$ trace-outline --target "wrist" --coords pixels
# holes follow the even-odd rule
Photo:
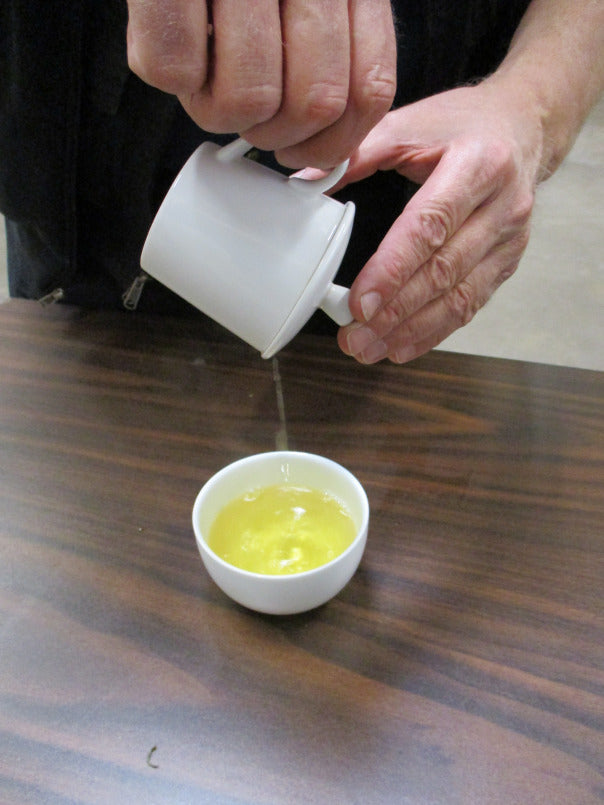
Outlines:
[[[496,109],[500,131],[507,130],[509,138],[517,144],[528,182],[534,186],[547,178],[554,171],[551,167],[554,147],[551,141],[547,125],[547,116],[538,98],[531,87],[527,85],[520,87],[518,77],[510,71],[498,70],[482,82],[481,89],[487,93],[487,103]]]
[[[595,3],[590,0],[532,0],[501,65],[489,79],[520,106],[530,121],[536,118],[541,131],[541,149],[539,179],[545,179],[555,171],[571,148],[589,112],[604,89],[604,3]]]
[[[519,117],[519,124],[531,138],[537,162],[536,169],[536,183],[545,180],[555,172],[570,150],[589,110],[589,106],[584,106],[579,99],[558,90],[546,80],[540,80],[543,71],[504,65],[487,80],[515,111]]]

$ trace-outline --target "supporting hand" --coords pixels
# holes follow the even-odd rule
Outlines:
[[[387,357],[396,362],[405,362],[429,350],[460,326],[467,323],[501,283],[513,273],[526,246],[535,188],[540,171],[541,131],[538,118],[510,105],[506,110],[503,95],[486,84],[447,92],[390,113],[376,126],[352,158],[346,181],[356,181],[380,170],[395,170],[422,185],[394,224],[351,288],[350,308],[357,321],[339,332],[340,347],[363,363],[372,363]]]

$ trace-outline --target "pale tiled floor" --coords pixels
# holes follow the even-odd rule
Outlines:
[[[443,343],[442,348],[461,352],[604,370],[604,98],[592,113],[569,156],[556,174],[539,188],[530,244],[515,275],[500,288],[488,304],[468,326],[456,332]],[[6,282],[4,228],[0,225],[0,298],[7,296]]]

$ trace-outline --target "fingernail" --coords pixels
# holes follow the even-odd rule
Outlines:
[[[316,178],[320,171],[314,168],[310,167],[306,167],[302,169],[297,171],[291,175],[291,178],[310,179]]]
[[[403,347],[396,351],[391,359],[394,363],[401,364],[405,363],[417,357],[417,351],[415,345],[408,345],[410,346]]]
[[[370,328],[364,326],[360,326],[351,331],[347,338],[347,344],[351,355],[356,355],[361,353],[377,340],[376,336]]]
[[[363,314],[365,321],[369,321],[381,307],[382,301],[380,294],[374,291],[371,291],[366,293],[362,296],[360,301]]]
[[[365,363],[373,363],[381,360],[387,356],[388,352],[388,347],[383,341],[377,340],[368,346],[360,355],[361,360]]]

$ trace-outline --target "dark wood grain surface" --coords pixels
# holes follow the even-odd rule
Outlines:
[[[116,313],[95,313],[14,301],[0,306],[0,803],[477,803],[575,805],[604,801],[604,374],[436,352],[408,366],[359,367],[339,353],[330,339],[300,337],[272,363],[209,325]],[[358,572],[340,595],[319,610],[292,618],[262,617],[233,604],[211,583],[198,556],[189,519],[195,495],[208,476],[233,459],[274,448],[283,441],[275,388],[276,368],[283,388],[289,447],[328,455],[353,471],[365,486],[372,506],[368,547]]]

